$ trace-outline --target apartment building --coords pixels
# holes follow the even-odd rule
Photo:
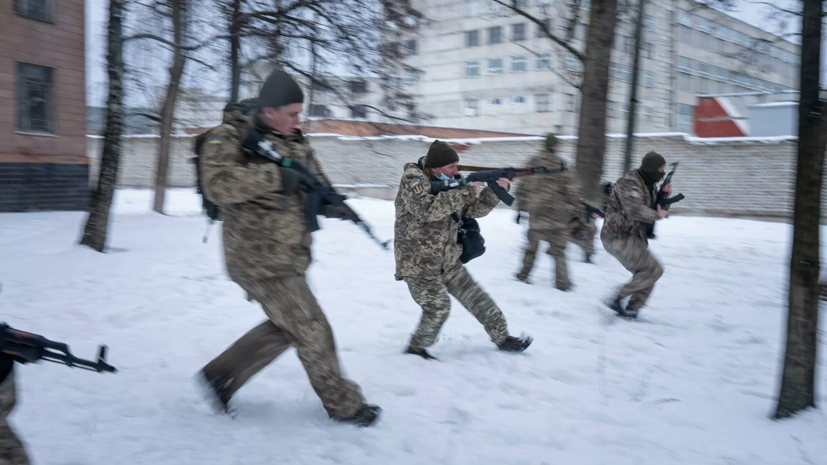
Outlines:
[[[409,63],[418,72],[407,72],[403,79],[411,91],[420,95],[424,112],[434,115],[430,125],[536,134],[549,131],[565,134],[577,134],[580,95],[575,85],[580,79],[582,66],[576,57],[548,39],[538,25],[490,0],[420,0],[414,3],[424,16],[417,35],[404,38]],[[637,132],[692,132],[692,116],[698,94],[730,92],[791,90],[797,88],[799,47],[718,11],[704,7],[690,0],[649,0],[646,7],[640,65]],[[618,24],[612,49],[607,115],[607,133],[625,133],[634,46],[634,11]],[[581,2],[578,22],[572,22],[572,0],[522,0],[518,5],[542,20],[558,37],[570,37],[569,43],[579,50],[585,50],[590,1]]]
[[[55,210],[82,210],[86,208],[89,194],[88,175],[89,160],[86,155],[84,0],[15,0],[0,4],[0,117],[0,187],[0,211]]]

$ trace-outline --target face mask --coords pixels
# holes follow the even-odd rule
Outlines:
[[[451,180],[452,178],[448,176],[441,172],[440,171],[440,175],[439,180]]]

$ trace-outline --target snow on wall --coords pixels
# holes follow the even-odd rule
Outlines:
[[[658,135],[646,134],[637,135],[634,147],[633,166],[637,166],[645,153],[651,150],[661,153],[669,163],[679,161],[680,165],[673,181],[675,190],[687,196],[685,200],[673,207],[675,212],[699,214],[784,217],[791,215],[795,149],[795,139],[788,137],[764,138],[704,139],[676,133]],[[340,186],[385,186],[394,189],[397,185],[405,162],[414,162],[426,153],[431,138],[412,136],[362,138],[321,135],[311,137],[311,142],[327,174]],[[538,148],[541,137],[520,137],[500,139],[453,139],[451,143],[469,145],[461,154],[462,163],[495,167],[525,165]],[[152,187],[157,139],[132,137],[125,139],[119,180],[121,187],[148,188]],[[190,162],[192,139],[185,137],[173,138],[169,185],[173,187],[192,187],[195,180],[193,167]],[[607,138],[607,154],[603,181],[615,181],[621,174],[625,137],[610,134]],[[88,141],[88,153],[94,164],[90,174],[94,183],[97,173],[97,163],[102,141],[91,137]],[[577,138],[564,137],[561,143],[563,157],[571,162]]]

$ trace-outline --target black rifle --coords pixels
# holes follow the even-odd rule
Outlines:
[[[320,229],[317,218],[323,206],[332,206],[340,208],[344,211],[343,219],[349,219],[365,231],[368,236],[387,251],[390,240],[382,242],[374,235],[369,225],[362,220],[345,202],[346,197],[337,193],[333,188],[325,185],[317,179],[315,175],[299,162],[283,156],[277,152],[273,146],[256,130],[250,130],[243,143],[244,147],[273,162],[280,166],[295,170],[310,179],[312,183],[307,196],[305,210],[309,232],[313,232]]]
[[[504,178],[511,180],[515,178],[537,174],[549,174],[562,172],[566,170],[565,166],[561,163],[560,168],[555,170],[550,170],[543,166],[536,167],[516,168],[509,167],[498,169],[488,169],[476,167],[462,166],[457,167],[459,170],[470,171],[477,171],[465,177],[457,179],[434,181],[431,182],[431,194],[437,194],[452,189],[461,187],[473,182],[485,182],[490,187],[500,200],[508,206],[512,205],[514,201],[514,197],[509,194],[507,190],[501,187],[497,184],[497,180]]]
[[[656,211],[659,205],[664,210],[667,206],[685,199],[684,195],[680,193],[673,197],[667,197],[667,195],[664,191],[664,187],[671,184],[671,179],[677,168],[679,162],[675,162],[672,166],[673,168],[664,179],[658,192],[654,203],[651,207]],[[655,239],[654,229],[655,225],[653,222],[649,227],[647,233],[647,238],[651,239]]]
[[[22,363],[35,363],[41,360],[64,364],[71,367],[75,367],[98,372],[117,372],[116,368],[106,363],[107,346],[100,345],[97,361],[92,361],[78,358],[71,354],[68,346],[63,343],[51,341],[39,335],[34,334],[14,329],[3,322],[0,326],[0,353],[11,357],[16,361]]]
[[[605,213],[599,209],[581,200],[581,204],[584,206],[585,212],[585,221],[588,222],[592,214],[595,214],[601,218],[605,218]]]

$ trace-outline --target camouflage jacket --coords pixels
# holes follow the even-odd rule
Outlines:
[[[474,197],[476,186],[470,185],[432,195],[430,188],[431,177],[422,167],[423,158],[417,163],[406,163],[395,202],[395,249],[396,271],[395,276],[398,281],[408,278],[441,281],[457,272],[462,266],[461,260],[462,248],[457,242],[459,223],[451,216],[454,212],[458,217],[477,218],[485,216],[492,211],[499,201],[498,197],[488,188],[484,189],[479,198]]]
[[[255,117],[250,117],[242,124],[225,123],[211,131],[200,158],[204,195],[220,207],[223,224],[223,241],[226,265],[230,277],[238,283],[290,276],[303,275],[311,262],[311,235],[308,230],[305,212],[306,195],[303,191],[282,192],[281,167],[242,147],[243,137],[257,125]],[[308,143],[299,133],[286,137],[258,123],[259,129],[280,154],[299,162],[329,185],[329,180],[323,175]]]
[[[616,236],[629,236],[646,238],[646,231],[649,225],[661,218],[652,207],[656,194],[655,185],[649,190],[637,170],[631,170],[618,180],[612,189],[609,198],[603,230],[608,234]]]
[[[518,205],[518,210],[530,213],[529,221],[531,229],[542,231],[550,231],[568,228],[576,221],[584,216],[584,208],[580,202],[580,190],[574,172],[567,170],[565,172],[548,175],[538,175],[527,177],[521,180],[517,188],[515,197]],[[563,162],[561,158],[549,150],[543,149],[531,160],[529,166],[544,166],[550,169],[558,168]]]

